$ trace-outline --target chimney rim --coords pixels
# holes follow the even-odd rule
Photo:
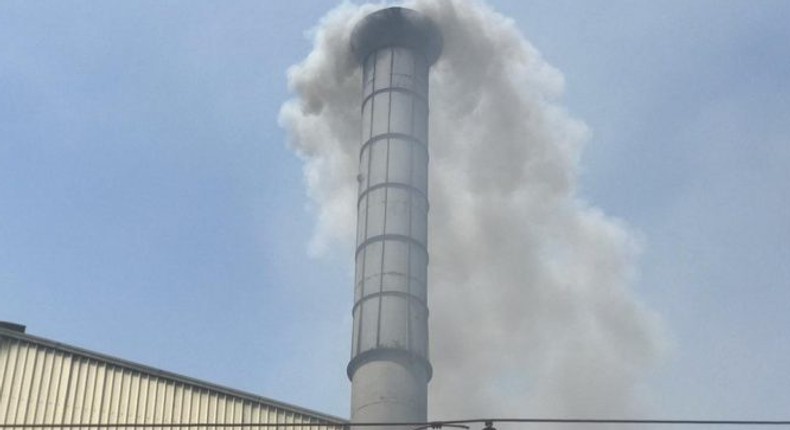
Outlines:
[[[443,45],[443,40],[441,32],[436,24],[428,17],[412,9],[401,7],[389,7],[372,13],[364,17],[354,28],[351,35],[351,49],[358,62],[363,63],[369,54],[379,49],[393,46],[413,49],[423,54],[430,65],[436,62],[441,54]]]

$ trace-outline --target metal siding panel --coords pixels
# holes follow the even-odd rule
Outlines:
[[[130,371],[126,370],[123,371],[119,402],[119,423],[129,423],[129,410],[131,394],[133,379]]]
[[[177,414],[174,419],[178,423],[188,423],[188,405],[189,387],[184,384],[180,384],[178,394],[176,408]]]
[[[290,411],[286,413],[286,418],[285,422],[289,424],[293,424],[294,422],[294,414]]]
[[[201,397],[201,393],[202,389],[194,386],[190,386],[190,390],[191,394],[189,410],[190,410],[189,418],[189,422],[194,424],[199,422],[200,418]]]
[[[186,385],[182,385],[182,395],[180,404],[180,408],[179,423],[189,423],[189,413],[191,398],[191,387]]]
[[[256,403],[252,405],[251,423],[257,424],[261,423],[261,417],[262,405]]]
[[[209,409],[211,394],[208,390],[201,390],[200,399],[200,404],[198,420],[202,423],[207,423],[209,416]],[[204,426],[200,428],[205,430],[208,428]]]
[[[0,410],[0,417],[2,417],[2,423],[7,424],[11,424],[11,416],[13,404],[15,380],[17,379],[19,365],[18,363],[20,352],[19,343],[15,341],[12,341],[7,344],[8,351],[7,366],[8,370],[4,376],[4,380],[6,382],[2,388],[2,398],[4,399],[2,403],[2,410]]]
[[[175,391],[173,407],[172,416],[172,423],[182,423],[181,413],[183,401],[183,393],[184,389],[183,384],[177,384],[175,387]]]
[[[138,423],[146,423],[147,421],[148,406],[150,383],[151,375],[142,375],[141,378],[139,394],[137,414]]]
[[[23,344],[26,351],[23,372],[22,372],[18,397],[17,408],[15,412],[14,423],[24,423],[26,419],[26,414],[29,404],[29,397],[31,389],[33,376],[35,371],[36,347],[30,344]]]
[[[92,421],[92,415],[94,407],[93,403],[96,390],[96,384],[98,367],[95,361],[88,359],[85,364],[87,371],[87,377],[85,382],[83,402],[82,405],[82,416],[78,422],[80,423]]]
[[[74,399],[74,413],[72,417],[73,422],[82,422],[84,414],[86,408],[85,403],[85,399],[87,390],[87,386],[89,377],[90,367],[87,359],[83,358],[79,358],[76,362],[78,369],[78,376]]]
[[[241,403],[238,398],[230,396],[229,399],[230,410],[230,414],[227,418],[230,422],[234,423],[239,424],[243,422],[243,400]]]
[[[194,423],[195,421],[197,409],[197,400],[199,395],[196,391],[195,387],[188,385],[185,386],[184,409],[184,422],[189,423]]]
[[[88,370],[88,378],[86,386],[85,397],[83,405],[84,408],[82,420],[79,422],[92,422],[93,413],[95,408],[95,396],[97,391],[98,371],[98,364],[94,360],[90,360],[87,362]]]
[[[69,423],[74,421],[74,417],[77,411],[78,403],[78,396],[80,392],[79,388],[80,384],[80,379],[85,377],[81,370],[83,370],[80,364],[81,358],[77,357],[70,357],[70,363],[69,367],[70,371],[70,376],[67,387],[66,402],[64,408],[64,422]]]
[[[111,389],[111,394],[109,403],[110,407],[110,411],[108,415],[108,423],[118,424],[121,419],[121,412],[122,404],[121,402],[123,385],[124,369],[116,366],[113,369],[113,381]]]
[[[201,407],[201,397],[203,389],[199,387],[191,386],[192,393],[192,397],[190,401],[190,423],[198,423],[200,419]]]
[[[199,409],[199,404],[200,394],[199,389],[191,385],[187,385],[188,390],[188,394],[185,407],[187,411],[186,418],[186,422],[191,423],[196,423],[198,419]]]
[[[115,399],[117,395],[117,390],[118,380],[121,376],[120,369],[114,365],[108,364],[107,366],[104,393],[103,406],[102,408],[103,412],[102,416],[105,423],[111,423],[115,421],[117,414],[117,410],[115,407]]]
[[[235,423],[235,411],[236,407],[235,403],[235,399],[229,397],[228,399],[227,397],[226,421],[225,422],[231,423]]]
[[[200,390],[193,387],[191,390],[189,423],[197,423],[199,419],[200,405]]]
[[[15,395],[12,395],[12,400],[15,400],[10,415],[11,423],[21,423],[23,420],[23,416],[26,399],[25,394],[28,389],[27,377],[29,373],[29,368],[33,365],[29,363],[30,358],[33,354],[27,344],[20,343],[20,348],[23,353],[20,356],[18,372],[15,378]]]
[[[234,421],[235,405],[234,399],[230,397],[226,397],[226,407],[225,422],[229,423],[233,423]]]
[[[151,404],[149,410],[150,420],[148,423],[162,423],[162,416],[161,411],[163,398],[162,383],[161,377],[157,377],[153,379],[152,386],[149,391],[153,394],[150,397]],[[161,429],[161,427],[153,426],[152,429]]]
[[[167,424],[171,422],[172,414],[172,404],[174,392],[174,381],[170,380],[163,380],[162,392],[161,394],[160,401],[162,405],[161,422]]]
[[[25,379],[25,374],[27,370],[27,358],[30,353],[28,345],[21,342],[19,344],[19,352],[16,363],[16,369],[12,389],[10,410],[8,415],[10,423],[17,423],[17,418],[23,405],[23,394]]]
[[[156,398],[155,405],[152,422],[156,423],[160,423],[164,422],[165,410],[166,389],[168,384],[168,382],[160,378],[157,378],[156,385]]]
[[[158,422],[156,413],[159,400],[159,376],[152,376],[149,378],[148,389],[148,397],[146,403],[146,409],[145,420],[144,422],[149,424]],[[153,430],[155,427],[147,427]]]
[[[158,392],[158,398],[157,402],[161,405],[161,410],[158,410],[159,415],[159,421],[157,422],[165,423],[169,420],[170,416],[170,390],[173,384],[173,381],[166,379],[160,379],[161,387],[160,385],[161,391]]]
[[[119,422],[120,402],[120,393],[123,376],[123,370],[117,367],[112,367],[112,382],[110,388],[110,394],[108,397],[108,406],[107,423],[115,424]]]
[[[147,383],[147,395],[145,401],[145,412],[143,416],[143,423],[150,423],[154,422],[155,411],[156,405],[157,387],[157,383],[158,377],[154,376],[149,376]]]
[[[0,392],[0,409],[0,422],[7,424],[11,424],[11,414],[13,402],[14,385],[18,372],[18,363],[20,351],[19,342],[15,341],[3,342],[3,347],[7,352],[6,370],[3,376],[5,382]]]
[[[147,387],[145,376],[137,372],[136,371],[133,375],[134,380],[133,391],[130,397],[130,417],[133,423],[142,423],[142,413],[144,413],[144,402],[141,402],[145,395],[144,393]]]
[[[54,350],[50,350],[49,379],[47,386],[46,408],[42,417],[42,423],[47,424],[53,424],[58,402],[60,378],[62,367],[62,357]]]
[[[122,390],[121,406],[123,410],[123,422],[128,424],[132,422],[132,416],[131,412],[133,407],[133,391],[135,386],[136,380],[134,376],[134,371],[128,370],[124,372],[124,387]]]
[[[63,372],[63,355],[53,348],[50,352],[52,358],[50,362],[50,377],[49,384],[47,388],[47,408],[42,419],[44,424],[55,424],[55,417],[60,405],[62,398],[60,394],[60,389]]]
[[[79,355],[50,346],[0,336],[0,424],[72,424],[89,423],[102,425],[188,422],[195,423],[227,423],[245,424],[244,429],[252,428],[251,424],[275,422],[309,423],[313,418],[303,413],[281,409],[248,397],[229,395],[198,385],[190,385],[123,367],[98,359]]]
[[[92,398],[96,376],[96,368],[91,359],[86,359],[80,363],[84,367],[86,376],[84,380],[84,385],[82,386],[81,407],[80,416],[77,422],[80,423],[85,422],[89,422],[90,418]]]
[[[58,408],[55,416],[52,420],[59,420],[59,422],[66,422],[66,415],[68,408],[69,397],[72,383],[73,374],[72,370],[73,364],[73,355],[64,353],[61,356],[61,373],[58,392]]]
[[[88,398],[89,411],[86,422],[93,423],[98,422],[103,411],[101,410],[104,384],[105,383],[104,379],[106,375],[106,363],[93,360],[91,360],[91,367],[94,373],[94,378],[91,387],[91,391],[89,399]]]
[[[105,364],[105,370],[102,387],[102,393],[100,405],[99,423],[103,423],[105,424],[110,422],[112,411],[112,400],[115,374],[113,365]]]
[[[219,395],[217,402],[217,410],[216,412],[217,422],[221,423],[225,423],[226,400],[224,395]]]
[[[205,422],[212,423],[216,423],[217,421],[216,409],[217,405],[217,401],[218,393],[213,391],[209,391],[208,400],[206,407],[207,413],[207,421]]]
[[[272,407],[265,407],[265,414],[264,416],[264,411],[262,411],[262,416],[266,423],[273,423],[274,421],[274,416],[273,418],[274,410]]]
[[[4,338],[0,337],[0,377],[2,381],[7,381],[9,376],[9,341]],[[4,384],[0,385],[0,424],[5,424],[6,409],[8,401],[8,399],[6,391],[8,384]]]
[[[154,385],[156,377],[148,374],[142,374],[144,375],[141,380],[141,396],[138,409],[139,422],[144,424],[150,422],[150,416],[152,413],[151,406],[152,408],[152,402],[155,396],[155,385]]]
[[[145,406],[144,423],[149,423],[154,422],[155,412],[156,408],[157,392],[157,383],[158,377],[154,376],[150,376],[148,380],[147,396]]]
[[[216,423],[217,413],[217,393],[211,393],[208,404],[206,408],[208,413],[207,418],[207,423]]]
[[[168,424],[174,422],[172,421],[173,415],[172,416],[174,400],[175,388],[175,383],[169,382],[166,387],[165,396],[163,402],[164,405],[163,422]]]
[[[36,401],[36,410],[32,421],[39,424],[45,422],[45,414],[50,408],[49,404],[51,396],[50,386],[53,378],[52,371],[54,354],[52,352],[49,348],[45,348],[42,352],[43,358],[40,371],[41,377],[35,397]]]
[[[130,374],[130,391],[128,399],[127,414],[127,422],[133,424],[138,423],[138,405],[141,379],[137,371]]]
[[[35,411],[37,404],[37,393],[40,386],[40,382],[41,374],[40,370],[44,356],[37,345],[28,345],[32,353],[31,367],[29,370],[29,377],[27,377],[27,390],[22,394],[26,396],[21,413],[17,416],[21,418],[23,423],[31,423],[35,415]]]
[[[241,423],[248,424],[252,422],[252,411],[249,402],[243,400],[242,405],[242,414]],[[250,430],[250,426],[246,426],[241,428],[245,430]]]
[[[157,382],[158,378],[151,376],[148,380],[148,384],[146,401],[145,406],[144,423],[149,423],[154,422],[155,409],[156,405],[155,404],[157,393]]]
[[[130,400],[130,417],[133,423],[142,423],[142,415],[144,412],[144,404],[145,390],[147,389],[146,378],[145,376],[137,372],[133,374],[134,381],[133,390]]]
[[[282,423],[286,422],[286,419],[284,411],[278,407],[276,417],[276,423]],[[283,427],[277,426],[277,430],[282,430],[287,429],[287,427]]]
[[[238,399],[234,398],[233,403],[233,424],[243,424],[243,415],[244,407],[243,402]]]
[[[274,408],[273,411],[273,419],[272,417],[273,423],[282,423],[284,422],[284,418],[283,411],[279,408]],[[284,428],[280,426],[275,426],[275,430],[284,430]]]
[[[105,412],[103,407],[104,405],[104,390],[106,382],[106,370],[107,366],[106,363],[94,362],[93,366],[95,369],[95,381],[93,385],[93,394],[91,404],[90,422],[93,423],[101,422],[102,416]]]

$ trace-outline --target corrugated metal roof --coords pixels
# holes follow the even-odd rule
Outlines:
[[[222,418],[239,422],[254,419],[253,412],[262,420],[277,422],[282,419],[294,422],[325,422],[329,424],[346,424],[347,420],[250,393],[219,385],[47,339],[0,327],[0,388],[0,423],[62,422],[67,416],[71,422],[77,419],[82,421],[123,422],[130,419],[139,420],[138,408],[141,404],[149,409],[148,413],[142,411],[144,422],[148,416],[167,419],[171,422],[205,422],[200,418],[218,420],[221,408],[231,407],[234,416],[226,417],[223,409]],[[87,415],[66,413],[66,409],[92,410]],[[195,403],[182,400],[181,405],[176,405],[175,397],[179,392],[185,400],[189,396]],[[80,390],[82,401],[65,400]],[[120,396],[126,396],[129,406],[121,405]],[[60,421],[55,418],[55,409],[62,409]],[[176,408],[177,412],[162,410],[168,407]],[[133,396],[147,397],[128,401]],[[137,405],[133,412],[131,405],[134,401]],[[141,387],[147,383],[146,394]],[[207,411],[210,404],[214,412]],[[93,381],[91,386],[85,377]],[[261,413],[266,410],[266,419]],[[41,412],[33,412],[37,407]],[[72,381],[72,376],[79,381]]]

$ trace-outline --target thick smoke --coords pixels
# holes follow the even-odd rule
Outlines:
[[[583,124],[569,117],[556,103],[563,90],[563,75],[546,63],[509,20],[476,1],[422,0],[407,4],[431,17],[441,27],[445,42],[443,54],[431,73],[430,255],[429,296],[431,311],[431,358],[436,372],[430,386],[430,411],[433,419],[481,416],[630,417],[645,413],[644,378],[660,357],[664,345],[658,319],[635,299],[628,286],[634,281],[636,242],[624,226],[574,197],[580,149],[587,132]],[[349,53],[349,35],[357,20],[381,6],[355,6],[344,4],[327,15],[315,32],[315,48],[303,62],[289,69],[289,83],[298,98],[283,105],[280,121],[289,132],[291,146],[304,159],[306,184],[319,216],[313,247],[317,251],[348,245],[354,239],[356,181],[360,128],[361,72]]]

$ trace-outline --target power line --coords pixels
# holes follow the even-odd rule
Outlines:
[[[685,419],[603,419],[549,418],[494,418],[492,419],[474,419],[420,422],[377,422],[347,423],[316,422],[306,423],[119,423],[115,424],[105,423],[86,423],[38,424],[0,424],[0,429],[22,429],[85,428],[89,429],[102,428],[191,428],[203,427],[208,428],[261,428],[282,427],[286,428],[301,427],[329,427],[346,430],[352,427],[408,427],[424,429],[430,428],[437,429],[444,427],[468,427],[463,424],[485,424],[484,430],[494,430],[493,423],[551,424],[606,424],[671,425],[708,425],[731,426],[761,425],[778,426],[790,426],[790,420],[707,420]]]

